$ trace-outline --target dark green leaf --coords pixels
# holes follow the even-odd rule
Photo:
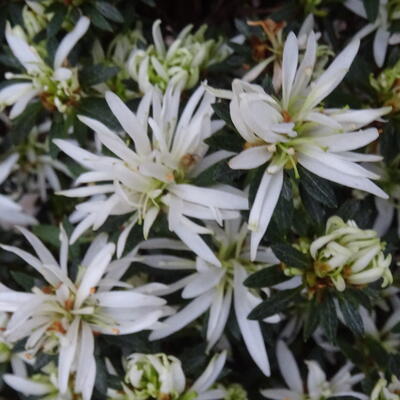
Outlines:
[[[301,269],[305,269],[309,267],[311,262],[309,258],[304,254],[290,245],[286,243],[276,243],[271,246],[274,253],[279,260],[289,266]]]
[[[226,101],[220,101],[220,102],[212,104],[212,107],[217,116],[221,119],[230,127],[235,130],[235,128],[230,115],[229,103]]]
[[[60,138],[67,138],[67,128],[68,128],[63,116],[61,113],[55,113],[51,127],[49,132],[50,148],[50,153],[51,157],[55,159],[59,153],[60,149],[54,144],[53,139]]]
[[[360,208],[360,203],[358,200],[354,199],[348,199],[342,204],[336,214],[337,215],[341,217],[344,221],[346,221],[350,219],[354,219]]]
[[[207,138],[205,142],[212,148],[216,149],[221,150],[221,149],[237,153],[243,150],[243,141],[240,136],[228,129],[221,129],[221,130],[212,135],[211,137]]]
[[[321,323],[325,333],[329,341],[334,344],[336,343],[336,335],[338,324],[338,319],[335,304],[332,296],[328,293],[325,298],[322,304],[320,305],[321,309],[321,315],[323,315],[323,318],[321,318]]]
[[[367,336],[365,340],[366,346],[367,347],[372,358],[382,369],[386,368],[386,367],[388,360],[389,355],[381,343],[374,338],[369,336]]]
[[[390,122],[384,126],[383,134],[379,138],[380,149],[382,154],[386,161],[390,161],[394,159],[398,155],[399,151],[399,145],[400,145],[398,137],[398,130],[394,123]]]
[[[332,208],[337,207],[337,202],[334,190],[333,189],[328,181],[324,179],[317,176],[304,168],[299,167],[300,178],[300,182],[306,191],[308,193],[316,200],[328,207]]]
[[[40,225],[36,225],[32,227],[33,233],[37,236],[44,242],[53,246],[56,248],[60,247],[59,233],[61,232],[57,226],[51,225],[42,224]]]
[[[47,26],[47,36],[50,37],[56,35],[60,29],[65,17],[67,12],[67,8],[60,4],[57,4],[55,8],[55,10],[51,11],[54,13],[52,18]]]
[[[321,203],[316,200],[311,196],[307,190],[305,190],[304,186],[300,185],[300,188],[299,188],[301,199],[305,209],[313,222],[318,224],[323,225],[326,219],[326,210]]]
[[[90,18],[93,25],[97,27],[102,30],[112,32],[113,30],[112,26],[103,16],[99,11],[90,4],[85,5],[81,8],[84,10],[84,14]]]
[[[292,225],[292,221],[294,210],[293,204],[292,200],[287,201],[284,197],[283,193],[281,193],[273,214],[272,219],[273,225],[278,232],[280,233],[282,237],[289,231]]]
[[[91,65],[84,68],[80,73],[80,80],[83,85],[92,86],[106,81],[115,76],[119,72],[119,68],[115,66],[112,67],[101,64],[94,64],[96,65]]]
[[[20,144],[27,136],[31,131],[36,124],[40,113],[42,110],[42,106],[40,102],[35,102],[28,105],[22,114],[13,120],[13,124],[10,131],[10,135],[11,139],[14,144]]]
[[[254,308],[249,314],[248,318],[254,320],[261,320],[277,313],[284,311],[293,300],[297,297],[300,292],[301,288],[296,288],[277,292],[273,294],[267,299]]]
[[[101,395],[105,396],[105,395],[107,391],[107,380],[108,376],[106,367],[104,361],[102,360],[98,357],[96,357],[96,371],[95,386],[95,390]]]
[[[33,286],[34,286],[34,282],[33,278],[30,274],[19,271],[12,271],[14,270],[10,271],[10,274],[17,284],[23,288],[26,291],[30,292]]]
[[[102,15],[108,19],[118,23],[120,23],[124,22],[124,19],[122,15],[111,3],[104,1],[96,1],[95,5],[97,9]]]
[[[362,319],[358,311],[358,306],[353,303],[351,297],[347,298],[344,292],[343,295],[338,297],[340,309],[344,318],[345,325],[356,335],[361,337],[364,333],[364,327]]]
[[[89,97],[82,100],[78,106],[77,109],[78,114],[82,114],[87,116],[98,120],[108,126],[110,129],[117,130],[121,129],[120,125],[109,108],[105,100],[105,99]]]
[[[303,341],[307,341],[312,334],[320,323],[320,317],[319,308],[316,300],[315,298],[310,301],[307,310],[303,327]]]
[[[378,15],[379,9],[380,0],[363,0],[364,7],[369,21],[374,23]]]
[[[258,271],[251,275],[244,281],[244,285],[249,287],[256,288],[269,287],[277,284],[289,279],[286,275],[284,275],[282,271],[278,265],[270,266]]]

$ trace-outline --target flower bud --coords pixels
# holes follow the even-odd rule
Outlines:
[[[337,290],[341,291],[345,290],[346,285],[363,285],[368,284],[377,280],[383,278],[382,288],[392,283],[393,278],[389,267],[391,263],[391,255],[385,256],[383,252],[385,245],[377,236],[377,233],[373,230],[364,230],[359,228],[354,221],[349,220],[346,224],[340,217],[334,216],[327,221],[326,230],[326,235],[318,238],[311,243],[310,248],[310,253],[314,260],[314,271],[317,278],[328,279],[333,283]]]
[[[163,354],[146,354],[134,353],[128,359],[127,372],[125,378],[125,382],[133,387],[135,391],[140,398],[151,398],[160,399],[167,398],[171,400],[178,399],[185,389],[185,377],[182,368],[181,363],[177,358]]]
[[[188,26],[181,32],[173,43],[166,49],[161,33],[159,20],[153,24],[153,35],[154,45],[149,45],[145,51],[138,49],[133,51],[128,61],[128,67],[129,73],[134,80],[138,82],[140,89],[144,92],[155,86],[164,91],[171,82],[182,88],[189,89],[195,86],[199,79],[200,71],[211,65],[224,60],[231,52],[230,48],[224,43],[220,37],[218,40],[211,39],[206,41],[204,34],[207,28],[205,25],[199,28],[195,33],[191,33],[192,26]]]

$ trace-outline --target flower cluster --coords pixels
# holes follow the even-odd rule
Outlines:
[[[217,40],[205,38],[206,25],[201,26],[195,33],[191,33],[193,26],[189,25],[181,31],[174,41],[166,48],[160,28],[161,20],[156,20],[153,25],[152,32],[154,44],[150,45],[146,50],[139,49],[135,49],[129,58],[127,68],[132,78],[138,83],[139,87],[143,92],[148,91],[153,85],[164,91],[165,91],[168,85],[177,85],[182,88],[190,89],[198,83],[200,78],[200,73],[208,67],[224,60],[231,52],[230,48],[223,42],[222,37]]]
[[[174,8],[159,0],[24,0],[0,3],[0,171],[0,399],[83,400],[314,400],[345,399],[399,400],[400,353],[399,240],[400,227],[399,48],[399,0],[304,0],[296,2],[187,2],[177,0]],[[369,46],[367,36],[374,31],[373,47]]]

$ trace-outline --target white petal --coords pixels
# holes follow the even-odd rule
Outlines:
[[[3,378],[6,383],[15,390],[22,393],[27,396],[43,396],[51,392],[55,389],[51,386],[53,385],[36,382],[35,381],[18,376],[9,374],[4,374]]]
[[[133,140],[135,144],[136,148],[139,153],[143,155],[148,154],[151,150],[150,142],[147,136],[147,132],[143,130],[142,125],[136,116],[117,95],[111,92],[106,92],[106,100],[110,108],[120,123],[123,128],[129,135]]]
[[[375,35],[373,45],[373,52],[375,61],[378,67],[382,67],[384,63],[385,58],[389,39],[390,34],[387,30],[379,27]]]
[[[266,144],[265,146],[257,146],[249,148],[243,151],[234,157],[229,161],[229,166],[233,169],[251,169],[256,168],[260,166],[266,162],[271,158],[271,153],[268,152]]]
[[[115,246],[113,243],[109,243],[101,249],[88,266],[83,266],[87,268],[86,269],[78,290],[76,296],[75,304],[76,308],[79,308],[85,299],[90,293],[92,288],[96,288],[100,280],[109,264],[113,254],[115,250]]]
[[[174,315],[166,319],[163,323],[165,327],[153,331],[149,337],[150,340],[156,340],[164,338],[178,331],[193,321],[206,311],[210,306],[213,299],[213,291],[210,291],[197,298],[191,302],[185,307],[179,311]]]
[[[58,47],[54,57],[54,69],[60,68],[68,55],[73,48],[76,44],[84,35],[88,29],[90,22],[89,18],[85,17],[86,16],[81,16],[78,22],[72,31],[67,34],[63,39]]]
[[[278,341],[277,346],[276,352],[280,371],[285,381],[291,390],[298,393],[303,393],[303,384],[297,364],[295,359],[286,344],[282,341]]]
[[[274,210],[279,198],[283,182],[283,171],[281,170],[274,174],[269,174],[266,170],[258,188],[256,196],[250,212],[249,221],[249,229],[252,230],[251,239],[251,259],[254,260],[256,256],[258,246],[267,229]]]
[[[248,289],[244,287],[243,282],[246,279],[247,275],[243,267],[237,264],[236,263],[234,271],[234,305],[236,318],[239,325],[242,336],[246,346],[252,358],[257,365],[266,376],[270,376],[270,366],[261,330],[258,322],[249,320],[248,315],[254,307],[254,305],[248,298],[249,296]]]
[[[288,109],[291,93],[292,88],[296,73],[298,62],[298,42],[296,37],[293,32],[290,32],[287,38],[285,43],[283,52],[282,71],[282,105],[285,110]]]
[[[42,59],[41,59],[36,50],[32,47],[23,39],[15,34],[7,22],[5,35],[7,42],[11,49],[14,55],[20,62],[28,72],[35,72],[39,71],[43,63]]]

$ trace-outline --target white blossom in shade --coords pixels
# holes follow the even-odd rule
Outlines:
[[[0,194],[0,225],[6,227],[17,225],[29,225],[37,223],[36,219],[24,212],[23,207],[19,204],[10,196]],[[4,183],[11,172],[13,168],[17,163],[19,158],[18,154],[12,154],[0,163],[0,185]]]
[[[52,362],[42,368],[41,371],[30,376],[28,376],[26,370],[19,373],[15,373],[11,374],[7,373],[3,375],[4,382],[16,391],[28,396],[35,396],[35,399],[46,400],[82,400],[82,397],[80,393],[75,393],[73,386],[73,379],[70,380],[67,389],[64,393],[61,393],[58,387],[58,367]]]
[[[61,190],[61,186],[58,173],[64,174],[66,176],[72,178],[70,171],[64,163],[51,157],[49,153],[50,151],[50,143],[48,134],[51,126],[50,120],[42,124],[33,128],[26,138],[17,148],[19,153],[18,168],[12,175],[11,179],[13,184],[22,195],[27,193],[38,195],[43,202],[47,201],[47,191],[50,189],[56,192]]]
[[[334,216],[328,219],[326,226],[325,235],[318,238],[313,241],[310,246],[310,253],[314,261],[313,267],[317,278],[329,278],[338,291],[344,291],[347,285],[365,285],[383,278],[382,288],[392,283],[393,279],[390,269],[390,265],[392,260],[391,254],[386,256],[383,252],[385,245],[379,238],[374,230],[366,230],[360,229],[354,221],[350,220],[345,223],[340,217]]]
[[[400,382],[397,377],[393,375],[389,383],[385,378],[381,372],[381,378],[378,380],[373,389],[370,396],[370,400],[400,400]]]
[[[400,168],[400,156],[396,156],[392,161],[386,163],[382,163],[379,167],[375,168],[382,177],[381,182],[386,191],[389,195],[388,199],[375,198],[375,203],[377,214],[373,228],[381,236],[385,235],[391,226],[394,219],[397,223],[397,233],[400,238]]]
[[[218,96],[230,99],[230,114],[235,127],[246,142],[244,150],[230,160],[229,164],[232,169],[253,169],[266,164],[266,168],[258,188],[249,216],[249,228],[252,232],[251,254],[253,259],[259,244],[267,228],[282,189],[284,169],[293,169],[298,178],[297,163],[321,177],[346,186],[363,190],[387,199],[386,194],[369,179],[378,179],[377,175],[360,166],[358,161],[376,161],[382,159],[378,156],[362,154],[353,151],[377,139],[378,133],[376,128],[360,129],[390,111],[390,107],[360,110],[336,109],[326,109],[320,104],[340,83],[348,70],[358,50],[359,42],[354,40],[336,58],[317,80],[310,82],[315,65],[317,44],[313,31],[308,37],[306,50],[302,60],[298,66],[298,41],[293,33],[289,34],[284,46],[282,68],[282,91],[279,99],[269,95],[260,86],[237,80],[233,81],[232,92],[215,90],[210,90]]]
[[[203,141],[209,137],[221,126],[219,121],[211,121],[213,97],[201,87],[196,90],[187,103],[180,117],[178,115],[180,92],[170,86],[164,96],[156,89],[146,94],[141,101],[136,114],[129,110],[119,97],[109,91],[105,96],[109,106],[127,134],[127,141],[133,142],[134,149],[99,121],[81,116],[80,119],[97,133],[99,141],[112,152],[115,156],[95,155],[68,141],[62,140],[54,141],[61,149],[76,161],[89,170],[78,177],[76,184],[85,184],[85,186],[62,191],[61,194],[71,197],[84,197],[102,195],[79,204],[70,219],[74,222],[79,222],[71,238],[73,243],[87,228],[98,229],[110,215],[127,215],[126,225],[119,237],[116,255],[121,256],[130,231],[135,224],[139,223],[143,225],[143,234],[146,239],[150,229],[160,212],[165,212],[168,218],[169,228],[197,254],[201,255],[218,266],[219,262],[200,236],[211,232],[202,225],[194,222],[189,218],[221,221],[225,219],[238,218],[239,210],[248,209],[248,201],[243,192],[225,185],[216,185],[212,187],[196,187],[190,181],[211,166],[233,154],[223,150],[207,155],[208,145]]]
[[[400,345],[400,333],[398,333],[393,329],[400,321],[400,309],[395,309],[389,317],[383,324],[382,326],[378,326],[377,321],[377,316],[376,312],[369,313],[364,307],[360,307],[359,311],[363,321],[364,328],[366,335],[370,336],[380,343],[387,352],[392,353],[396,353]]]
[[[362,393],[354,391],[352,387],[364,378],[364,374],[351,375],[352,364],[348,363],[344,366],[328,381],[325,373],[317,362],[312,360],[305,362],[308,369],[307,381],[303,382],[296,360],[291,352],[283,341],[278,341],[276,351],[279,369],[288,387],[286,388],[279,388],[265,389],[261,390],[261,394],[265,397],[274,400],[281,400],[285,398],[293,400],[321,400],[335,396],[351,396],[362,400],[366,400],[368,397]]]
[[[182,297],[190,301],[175,314],[164,321],[164,327],[151,333],[150,339],[155,340],[164,338],[181,329],[209,310],[209,316],[206,336],[209,350],[222,336],[230,312],[233,308],[245,344],[254,361],[265,375],[270,375],[270,367],[259,322],[248,320],[247,316],[255,306],[262,302],[262,297],[257,293],[244,286],[243,282],[251,273],[279,262],[269,248],[259,247],[254,263],[250,261],[247,224],[241,224],[241,219],[225,221],[225,230],[214,224],[206,224],[213,233],[213,239],[216,249],[215,253],[221,264],[219,268],[198,256],[195,261],[191,259],[166,254],[146,255],[140,261],[152,267],[168,270],[182,270],[193,271],[191,274],[172,284],[159,294],[167,294],[183,288]],[[188,250],[181,242],[165,239],[151,239],[138,246],[143,249]],[[265,322],[275,323],[279,321],[279,317],[275,315],[266,319]]]
[[[379,6],[377,18],[373,23],[369,23],[362,28],[354,37],[356,39],[361,39],[373,32],[375,32],[373,44],[373,53],[375,61],[378,67],[382,67],[384,63],[388,45],[396,45],[400,43],[400,33],[391,33],[390,30],[391,24],[400,19],[400,3],[396,0],[379,0]],[[368,19],[363,0],[345,0],[344,5],[360,17]]]
[[[148,354],[134,353],[128,357],[125,369],[126,371],[125,379],[122,383],[122,390],[108,389],[107,394],[107,400],[159,399],[180,400],[213,400],[224,399],[226,394],[226,390],[219,387],[213,387],[225,364],[226,358],[226,351],[214,356],[204,371],[188,389],[186,379],[180,360],[175,357],[164,354]]]
[[[15,118],[23,112],[30,101],[35,97],[39,97],[45,107],[50,110],[57,110],[63,113],[80,99],[80,93],[77,69],[64,66],[69,53],[86,32],[90,23],[87,17],[82,16],[72,31],[68,33],[60,43],[54,56],[54,61],[52,66],[47,65],[40,55],[36,48],[30,45],[21,27],[17,26],[12,28],[7,22],[5,36],[8,44],[12,52],[24,68],[24,73],[18,74],[6,73],[6,79],[16,79],[24,81],[12,82],[0,90],[0,109],[11,105],[10,118]]]
[[[74,373],[75,378],[74,391],[82,394],[83,400],[90,400],[96,373],[96,365],[94,355],[94,334],[122,335],[154,328],[158,320],[164,313],[164,300],[155,296],[146,294],[146,288],[133,288],[118,280],[118,268],[126,269],[127,260],[111,261],[115,248],[114,243],[107,243],[107,235],[100,235],[92,242],[79,266],[75,282],[68,276],[68,237],[61,227],[60,239],[61,243],[59,261],[56,260],[39,239],[24,228],[19,229],[34,249],[36,256],[16,247],[1,245],[3,249],[16,254],[43,276],[46,283],[43,287],[34,287],[31,293],[13,291],[1,283],[0,290],[0,310],[13,313],[3,335],[12,342],[26,338],[26,358],[30,359],[39,351],[58,354],[58,374],[57,387],[62,394],[67,393],[70,374]]]
[[[130,75],[138,84],[141,91],[146,92],[155,86],[164,91],[170,85],[176,85],[182,88],[191,89],[198,83],[200,76],[200,72],[213,64],[223,61],[233,51],[219,38],[218,40],[205,38],[206,25],[201,26],[195,33],[191,33],[193,26],[189,25],[184,28],[170,45],[166,47],[160,28],[161,20],[155,20],[152,31],[154,44],[151,45],[145,50],[137,48],[133,50],[127,64],[127,68]]]

